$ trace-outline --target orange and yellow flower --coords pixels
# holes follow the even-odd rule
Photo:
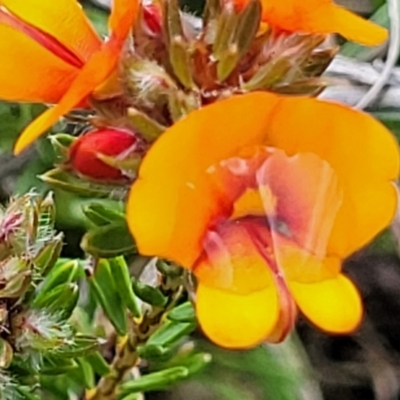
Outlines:
[[[270,26],[284,31],[300,33],[319,34],[324,34],[337,33],[349,40],[357,42],[366,45],[379,45],[387,39],[387,33],[386,29],[369,21],[365,20],[335,3],[331,0],[261,0],[262,8],[262,21],[266,23]],[[234,0],[235,4],[240,8],[245,6],[250,0]]]
[[[387,130],[370,116],[337,104],[306,98],[289,98],[267,93],[255,92],[224,100],[193,112],[167,130],[153,146],[145,158],[139,172],[139,178],[131,190],[127,207],[129,225],[142,254],[170,259],[193,272],[197,279],[196,308],[199,321],[205,333],[217,344],[231,348],[247,348],[266,340],[273,342],[282,340],[293,325],[298,309],[317,326],[328,332],[346,333],[356,329],[362,317],[362,306],[359,293],[353,284],[341,271],[341,261],[367,243],[393,219],[397,201],[397,193],[393,182],[399,174],[399,154],[396,142]]]
[[[63,115],[74,108],[85,104],[89,96],[112,96],[121,89],[112,84],[113,78],[122,49],[132,25],[137,9],[137,2],[133,0],[114,0],[112,12],[109,22],[110,36],[103,42],[96,33],[76,0],[43,1],[39,0],[0,0],[0,50],[3,61],[0,66],[0,98],[4,100],[38,102],[58,104],[38,117],[20,136],[15,147],[15,152],[18,153],[31,143]]]

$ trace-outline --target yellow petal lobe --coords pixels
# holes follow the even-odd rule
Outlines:
[[[241,349],[252,347],[260,343],[271,334],[277,324],[279,315],[279,307],[278,298],[275,286],[271,286],[262,290],[251,293],[247,295],[242,295],[210,287],[200,283],[197,289],[196,300],[196,310],[198,319],[201,327],[204,332],[212,341],[218,345],[226,348]]]
[[[310,321],[323,330],[331,333],[342,334],[349,333],[355,330],[360,324],[363,314],[362,304],[359,292],[351,281],[346,277],[340,274],[334,279],[330,279],[315,283],[306,284],[291,281],[289,284],[290,290],[299,308],[302,312]]]

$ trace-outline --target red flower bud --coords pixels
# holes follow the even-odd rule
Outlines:
[[[143,5],[143,27],[146,33],[151,36],[157,36],[161,34],[162,28],[162,19],[161,10],[159,6],[155,4],[149,4],[147,5]]]
[[[100,154],[117,157],[127,151],[130,153],[135,149],[135,145],[138,141],[137,137],[131,132],[122,130],[118,130],[114,128],[105,128],[93,131],[79,137],[71,146],[69,150],[69,164],[78,173],[96,180],[105,180],[114,181],[124,179],[122,171],[107,164],[100,160],[98,156]]]

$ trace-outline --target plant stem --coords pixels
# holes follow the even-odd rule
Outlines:
[[[166,310],[162,308],[153,308],[149,313],[145,315],[139,324],[132,323],[132,329],[126,341],[118,351],[111,365],[111,372],[100,379],[94,393],[90,398],[90,400],[114,400],[116,397],[116,390],[118,386],[122,381],[127,373],[136,365],[139,359],[137,351],[138,345],[145,343],[148,338],[158,327],[162,316]]]
[[[141,321],[137,323],[132,320],[128,336],[126,342],[118,349],[115,357],[111,365],[111,372],[101,378],[96,387],[93,394],[88,397],[88,400],[115,400],[117,395],[117,390],[119,385],[123,380],[126,374],[134,368],[139,361],[139,357],[137,351],[138,346],[145,343],[152,334],[159,328],[162,323],[162,316],[175,305],[182,292],[182,283],[181,278],[177,279],[171,279],[166,278],[166,282],[160,288],[164,293],[169,295],[170,300],[164,308],[158,307],[152,307],[150,311],[145,313]]]

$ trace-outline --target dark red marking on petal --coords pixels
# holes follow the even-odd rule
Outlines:
[[[44,32],[38,28],[28,24],[11,13],[3,6],[0,6],[0,23],[23,33],[55,55],[67,63],[79,69],[84,65],[84,62],[55,38]]]

